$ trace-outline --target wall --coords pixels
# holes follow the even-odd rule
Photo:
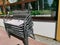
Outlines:
[[[39,22],[41,21],[37,22],[39,21],[34,21],[34,28],[33,26],[34,30],[34,33],[37,34],[48,37],[53,38],[55,38],[55,30],[56,22]]]
[[[33,21],[34,25],[33,27],[34,29],[34,33],[40,35],[52,38],[55,38],[55,30],[56,22],[47,22],[37,21]],[[0,26],[4,26],[3,21],[4,20],[0,19]]]

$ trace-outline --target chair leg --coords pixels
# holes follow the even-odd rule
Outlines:
[[[35,39],[35,36],[33,32],[32,36],[33,34],[33,39]]]
[[[24,30],[24,45],[28,45],[28,31]]]
[[[28,45],[28,38],[27,38],[25,39],[24,40],[24,45]]]
[[[9,38],[12,36],[10,35],[12,34],[8,33]]]
[[[31,36],[34,40],[35,38],[35,36],[32,28]]]
[[[36,39],[35,38],[34,34],[30,34],[29,38],[30,36],[32,39]]]
[[[10,32],[7,32],[8,34],[9,39],[11,37],[11,33]]]
[[[6,32],[7,32],[9,39],[11,37],[11,33],[9,32],[7,28],[6,27]]]

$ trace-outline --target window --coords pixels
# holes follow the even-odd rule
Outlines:
[[[34,20],[49,21],[56,21],[57,19],[58,7],[58,0],[38,0],[34,2],[31,2],[32,7],[31,14]]]
[[[31,13],[31,15],[38,17],[55,17],[56,16],[57,4],[57,0],[38,0],[35,2],[31,2],[32,8],[33,6]]]
[[[49,20],[56,20],[57,18],[56,11],[57,13],[57,6],[58,0],[35,0],[37,1],[28,2],[30,3],[26,2],[28,3],[24,2],[25,4],[24,9],[28,10],[28,8],[31,12],[29,13],[31,14],[33,18],[37,20],[37,19],[40,20],[41,19],[46,20],[44,19]],[[12,11],[17,10],[21,10],[21,2],[20,4],[16,3],[16,5],[14,2],[14,5],[10,5],[10,10]]]

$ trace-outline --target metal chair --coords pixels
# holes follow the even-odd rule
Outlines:
[[[18,37],[23,39],[24,45],[28,45],[28,37],[35,38],[34,36],[33,29],[33,24],[32,20],[31,15],[27,13],[25,16],[25,14],[21,14],[17,15],[18,13],[15,15],[13,14],[11,21],[9,18],[8,19],[4,19],[4,22],[6,30],[10,38],[10,35],[13,35],[14,37],[14,35]],[[12,23],[12,20],[17,20],[17,24],[13,24],[9,23],[10,20]],[[21,22],[19,21],[23,21],[23,23],[18,25],[16,25]]]

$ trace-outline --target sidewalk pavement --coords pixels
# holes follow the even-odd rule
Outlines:
[[[22,41],[12,36],[11,37],[10,39],[7,34],[7,33],[3,27],[0,27],[0,45],[19,45],[17,44],[22,45],[24,45]],[[47,45],[43,43],[30,38],[29,38],[28,42],[29,40],[29,45]]]

